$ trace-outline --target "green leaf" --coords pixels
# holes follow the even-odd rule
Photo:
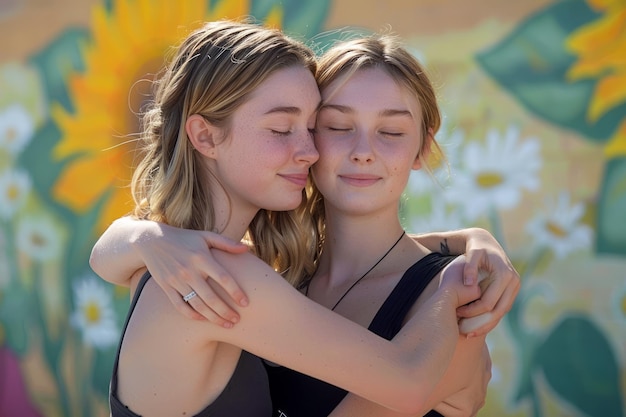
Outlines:
[[[309,37],[317,33],[322,30],[330,8],[330,0],[321,0],[313,2],[303,2],[300,0],[253,0],[251,6],[251,15],[260,20],[264,20],[274,7],[279,6],[283,11],[283,18],[282,27],[283,31],[301,40]]]
[[[48,120],[43,126],[36,131],[32,139],[19,158],[19,164],[26,168],[32,177],[34,186],[39,195],[50,202],[49,195],[50,191],[63,168],[64,163],[51,160],[52,151],[60,139],[61,135],[57,127],[52,121]]]
[[[477,55],[477,60],[484,70],[526,107],[529,111],[554,124],[577,132],[587,138],[600,143],[607,141],[626,115],[626,103],[613,109],[594,122],[587,119],[589,104],[598,80],[590,79],[571,82],[566,79],[566,73],[577,58],[564,49],[566,40],[575,30],[597,18],[598,14],[591,10],[584,0],[569,0],[557,2],[531,17],[515,29],[508,37],[489,49]]]
[[[102,351],[97,350],[93,364],[93,370],[92,379],[94,390],[101,395],[105,397],[108,395],[109,385],[114,365],[117,342],[113,348]]]
[[[619,371],[620,367],[607,339],[600,329],[587,317],[581,315],[568,317],[562,320],[548,336],[537,352],[535,359],[538,366],[542,369],[548,383],[563,400],[571,404],[589,416],[623,416]]]
[[[25,292],[17,290],[11,291],[10,289],[7,294],[3,294],[0,298],[0,321],[4,335],[2,342],[9,346],[11,350],[20,356],[25,355],[28,350],[29,335],[27,329],[30,318],[28,312],[27,306],[29,305],[28,296]]]
[[[626,255],[626,157],[621,158],[616,158],[608,161],[605,167],[605,171],[599,195],[597,215],[597,222],[596,249],[598,253],[609,253],[613,254]]]
[[[81,44],[88,40],[89,34],[86,29],[78,28],[69,28],[52,42],[43,50],[30,58],[30,64],[37,68],[40,72],[49,101],[61,103],[67,110],[73,110],[71,100],[68,94],[67,81],[71,73],[84,71],[84,66],[83,55],[81,51]]]

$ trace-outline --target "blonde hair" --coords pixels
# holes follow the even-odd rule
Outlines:
[[[216,231],[211,189],[221,186],[219,179],[202,164],[202,156],[195,151],[185,132],[185,122],[190,115],[200,114],[214,125],[223,128],[227,135],[233,114],[248,98],[252,91],[277,70],[293,66],[303,66],[315,74],[316,64],[314,53],[303,44],[288,37],[277,30],[266,28],[249,21],[236,22],[224,20],[206,23],[203,27],[193,32],[182,42],[171,61],[155,84],[154,99],[142,118],[143,157],[134,172],[131,188],[135,203],[134,216],[162,222],[181,228]],[[304,192],[301,208],[287,212],[272,212],[261,209],[250,224],[246,238],[253,244],[258,256],[279,271],[286,271],[285,278],[293,283],[312,270],[310,233],[303,232],[312,228],[304,216]]]
[[[318,61],[318,68],[316,78],[321,92],[327,89],[331,83],[341,78],[346,83],[353,74],[360,70],[373,68],[382,69],[409,93],[413,95],[420,105],[422,142],[417,157],[422,161],[422,166],[429,170],[427,155],[432,151],[444,156],[442,151],[434,138],[441,125],[441,116],[434,88],[429,78],[417,59],[404,48],[396,37],[390,34],[378,34],[370,36],[342,41],[328,49]],[[315,238],[317,242],[316,263],[321,252],[325,235],[325,217],[323,197],[317,188],[313,186],[308,190],[309,196],[307,209],[315,226]]]

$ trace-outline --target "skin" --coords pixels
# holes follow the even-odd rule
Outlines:
[[[237,282],[250,299],[250,305],[240,311],[241,322],[230,329],[177,314],[166,293],[152,280],[148,281],[138,301],[123,342],[120,357],[118,397],[131,409],[140,414],[156,416],[194,414],[216,398],[230,378],[242,349],[342,387],[386,407],[410,414],[420,413],[453,355],[458,334],[456,308],[478,298],[481,292],[477,285],[464,286],[460,272],[450,267],[437,280],[439,286],[420,311],[420,318],[411,321],[392,343],[379,338],[360,326],[333,313],[299,293],[269,267],[250,253],[236,254],[213,250],[213,256]],[[262,84],[247,102],[235,112],[231,134],[225,138],[224,132],[199,116],[189,116],[185,126],[189,139],[197,151],[205,157],[206,164],[224,180],[224,192],[234,203],[227,208],[219,205],[216,210],[216,224],[223,226],[223,236],[236,241],[241,239],[249,222],[260,208],[288,210],[299,204],[303,185],[299,179],[318,158],[310,133],[319,99],[315,81],[308,70],[296,67],[277,71]],[[143,270],[137,270],[130,279],[131,295],[135,290]],[[241,175],[242,157],[248,165],[250,175]],[[272,108],[296,108],[275,116]],[[278,130],[281,121],[290,127],[287,132]],[[214,290],[226,299],[224,291],[214,286]],[[321,348],[334,354],[319,355]],[[211,198],[223,199],[220,191]],[[351,372],[336,372],[340,368]]]
[[[421,132],[421,109],[416,99],[381,69],[358,70],[348,80],[341,78],[322,91],[323,105],[318,115],[316,145],[321,159],[311,168],[315,183],[324,196],[326,217],[326,242],[318,269],[309,286],[308,297],[330,309],[369,265],[402,231],[398,213],[400,201],[411,171],[422,168],[417,156],[423,139]],[[458,338],[454,358],[423,411],[433,408],[448,416],[474,414],[482,405],[486,388],[490,373],[490,360],[484,337]],[[362,281],[351,289],[334,311],[364,327],[368,325],[407,269],[431,251],[405,236],[395,249]],[[353,395],[348,395],[332,415],[338,416],[349,411],[352,415],[401,416],[405,414],[395,412]],[[437,289],[438,284],[435,279],[428,286],[408,314],[406,320],[414,316]],[[460,274],[462,265],[455,260],[449,268],[456,268]]]

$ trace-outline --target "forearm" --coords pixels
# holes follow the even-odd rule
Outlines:
[[[482,374],[485,370],[483,354],[486,346],[484,337],[466,338],[462,336],[459,339],[454,355],[444,375],[428,400],[424,412],[433,409],[437,409],[447,399],[462,390],[467,388],[472,384],[477,383],[484,379]],[[464,408],[474,409],[477,403],[482,403],[484,400],[484,392],[482,392],[482,398],[471,398],[472,404],[458,404]],[[473,397],[478,397],[475,391]],[[479,386],[476,391],[481,391]]]
[[[128,286],[130,278],[136,271],[145,265],[139,253],[135,250],[136,245],[148,231],[155,234],[156,223],[147,221],[135,220],[128,217],[124,217],[114,221],[101,236],[93,247],[89,261],[92,269],[103,279],[114,284]]]
[[[454,354],[442,376],[438,370],[423,369],[424,373],[437,385],[433,388],[424,386],[424,391],[431,390],[431,394],[424,402],[423,408],[417,415],[421,416],[438,406],[443,410],[450,410],[450,405],[441,403],[452,395],[468,386],[472,381],[478,369],[477,365],[480,361],[485,338],[480,337],[469,339],[460,336],[455,346]],[[353,394],[349,393],[334,410],[330,417],[366,416],[387,417],[407,417],[411,415],[392,410]],[[401,331],[392,341],[404,345],[415,342]],[[441,364],[445,359],[432,357],[432,364]],[[436,344],[443,349],[447,346],[445,344],[450,342],[440,341]],[[483,399],[471,398],[472,402],[477,402]],[[424,319],[423,312],[415,315]],[[467,407],[474,408],[474,403]],[[422,340],[416,343],[426,343]]]
[[[420,398],[420,410],[425,409],[430,403],[437,382],[444,374],[455,348],[455,342],[459,336],[454,336],[456,323],[454,317],[448,317],[442,309],[448,310],[452,307],[433,300],[424,304],[413,317],[416,318],[409,321],[392,341],[396,345],[413,355],[414,382],[419,381],[417,390],[410,395],[414,398]],[[417,409],[412,413],[401,412],[384,406],[352,393],[348,394],[329,416],[334,417],[368,416],[385,417],[402,417],[417,416]],[[439,327],[439,332],[433,331]],[[425,325],[430,322],[432,326]]]
[[[435,252],[448,253],[457,255],[465,253],[467,241],[473,236],[483,234],[489,234],[486,230],[479,228],[467,228],[453,231],[441,232],[435,232],[416,235],[411,235],[411,237],[431,251]]]

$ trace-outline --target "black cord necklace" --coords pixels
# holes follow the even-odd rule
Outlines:
[[[333,311],[351,290],[366,276],[379,264],[382,262],[397,245],[405,234],[405,231],[403,230],[399,238],[395,242],[380,259],[359,278],[350,286],[334,305],[330,310]],[[310,285],[310,281],[306,285],[305,295],[308,296],[309,289]]]

